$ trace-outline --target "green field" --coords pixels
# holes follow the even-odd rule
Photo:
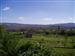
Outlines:
[[[75,36],[74,35],[72,36],[65,35],[55,34],[45,34],[41,33],[37,34],[36,33],[32,34],[32,37],[31,38],[27,38],[25,33],[24,35],[22,32],[8,32],[4,30],[3,29],[0,35],[0,56],[75,56]]]
[[[22,34],[20,34],[16,32],[10,32],[9,35],[13,37],[10,37],[11,40],[12,38],[18,40],[18,45],[23,45],[27,43],[27,42],[34,43],[39,43],[43,45],[43,44],[47,47],[51,49],[52,49],[53,53],[52,51],[52,56],[75,56],[75,36],[68,36],[54,35],[53,34],[49,35],[37,34],[35,34],[31,37],[33,38],[27,38]],[[15,42],[14,43],[12,42],[11,44],[14,44]],[[15,41],[15,40],[14,39],[14,41]],[[10,45],[10,46],[11,46],[12,45]]]

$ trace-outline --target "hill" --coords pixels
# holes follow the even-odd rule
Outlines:
[[[68,23],[56,24],[44,25],[32,24],[25,24],[13,23],[0,23],[1,26],[2,24],[5,28],[10,30],[15,29],[23,29],[34,28],[32,29],[36,28],[35,29],[41,28],[43,29],[52,28],[57,28],[59,26],[61,28],[70,29],[71,28],[75,29],[75,23]]]

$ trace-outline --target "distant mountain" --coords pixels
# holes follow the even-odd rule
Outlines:
[[[60,26],[60,28],[75,28],[75,23],[64,23],[60,24],[57,24],[51,25],[55,27]]]
[[[48,25],[42,25],[30,24],[25,24],[13,23],[0,23],[0,25],[2,25],[7,29],[21,29],[34,28],[48,28]]]
[[[61,28],[74,28],[75,30],[75,23],[68,23],[56,24],[46,25],[42,25],[30,24],[24,24],[12,23],[0,23],[0,25],[2,25],[7,29],[11,29],[9,30],[14,29],[20,29],[33,28],[41,28],[45,29],[46,28],[57,28],[59,26]]]

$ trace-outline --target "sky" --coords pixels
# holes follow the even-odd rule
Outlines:
[[[0,0],[0,22],[3,23],[15,23],[30,24],[52,24],[67,23],[75,23],[75,0]]]

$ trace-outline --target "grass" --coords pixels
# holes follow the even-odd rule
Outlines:
[[[55,35],[48,35],[36,34],[32,36],[34,37],[30,38],[26,38],[24,35],[20,35],[17,33],[10,33],[9,35],[13,36],[15,38],[19,39],[23,41],[30,41],[34,42],[35,41],[39,42],[44,43],[47,45],[54,46],[52,45],[56,46],[60,47],[58,46],[64,46],[62,45],[66,44],[66,46],[73,47],[71,46],[75,45],[75,36],[67,36]],[[64,38],[67,37],[67,39]]]
[[[62,55],[65,56],[75,56],[75,49],[71,49],[65,48],[54,48],[55,52],[60,55],[57,55],[60,56]]]
[[[75,46],[75,41],[74,43],[75,39],[75,36],[66,36],[56,35],[50,34],[52,35],[48,35],[36,34],[31,37],[33,38],[27,38],[22,34],[20,34],[16,32],[11,32],[8,34],[12,37],[9,38],[14,40],[15,41],[10,44],[10,41],[9,44],[11,46],[13,46],[8,49],[11,49],[13,47],[13,48],[15,47],[11,44],[16,44],[17,43],[16,47],[18,47],[18,44],[20,46],[26,44],[27,42],[31,42],[32,43],[37,42],[42,44],[46,44],[44,45],[50,48],[54,48],[53,49],[54,54],[52,55],[57,56],[75,56],[75,48],[72,47]],[[69,47],[71,48],[66,48],[63,46]],[[16,40],[19,41],[15,43]],[[68,38],[65,38],[66,37]],[[0,51],[1,51],[1,50],[0,49]],[[3,51],[2,50],[2,52],[3,52]]]
[[[75,40],[75,39],[74,35],[73,37],[68,37],[66,43],[65,40],[65,36],[61,36],[59,35],[57,36],[53,35],[49,37],[50,36],[37,35],[35,35],[31,38],[22,38],[21,40],[22,42],[25,41],[23,42],[27,41],[36,42],[36,41],[46,45],[47,46],[51,48],[53,47],[54,50],[56,54],[54,55],[56,56],[62,56],[60,55],[67,56],[75,56],[75,48],[72,48],[75,44],[75,43],[71,42]],[[65,46],[63,45],[66,44],[64,45],[68,47],[72,47],[70,48],[61,48]],[[58,49],[58,47],[59,47],[59,48]],[[59,55],[57,55],[57,54],[58,54]]]

